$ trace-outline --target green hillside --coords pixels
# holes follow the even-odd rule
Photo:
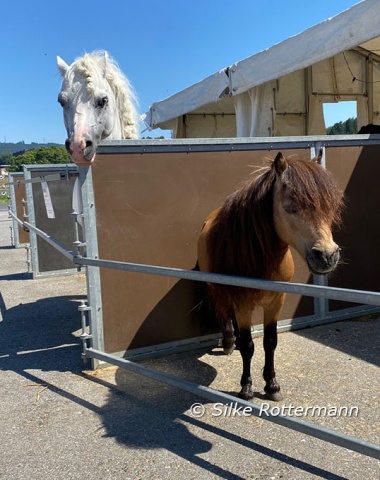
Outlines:
[[[40,148],[42,147],[61,146],[60,144],[54,143],[46,143],[42,144],[33,142],[29,144],[22,142],[13,143],[7,142],[0,142],[0,154],[5,153],[21,153],[27,150]]]

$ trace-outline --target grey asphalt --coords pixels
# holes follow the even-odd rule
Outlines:
[[[89,479],[227,479],[346,479],[380,478],[380,463],[376,460],[272,424],[261,419],[219,414],[216,406],[186,392],[137,376],[115,366],[91,372],[83,363],[79,337],[80,319],[77,307],[87,292],[83,274],[34,279],[27,273],[24,249],[11,248],[7,213],[0,207],[0,427],[1,435],[0,480]],[[358,406],[359,415],[351,418],[321,417],[304,419],[379,444],[380,430],[379,319],[369,317],[356,321],[344,322],[280,335],[277,357],[277,371],[285,397],[280,405],[311,406]],[[235,394],[238,389],[241,367],[238,351],[227,358],[216,348],[147,361],[143,363],[182,378]],[[263,403],[261,371],[263,360],[261,341],[257,339],[254,366],[255,403]],[[195,401],[205,406],[205,414],[200,419],[190,412]]]

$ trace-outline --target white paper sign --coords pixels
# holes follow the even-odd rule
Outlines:
[[[55,215],[53,207],[49,189],[47,182],[43,180],[41,183],[43,194],[46,209],[47,215],[47,217],[51,219],[55,219]]]

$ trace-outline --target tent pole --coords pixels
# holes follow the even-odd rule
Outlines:
[[[369,54],[367,58],[366,67],[366,87],[368,99],[368,123],[371,124],[373,123],[373,59],[371,54]]]

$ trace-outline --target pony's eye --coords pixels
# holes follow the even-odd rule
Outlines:
[[[286,212],[287,213],[293,215],[298,213],[298,210],[294,205],[290,204],[285,204],[283,207]]]
[[[106,96],[102,96],[98,98],[97,97],[96,103],[96,107],[99,108],[104,108],[108,103],[108,97]]]

